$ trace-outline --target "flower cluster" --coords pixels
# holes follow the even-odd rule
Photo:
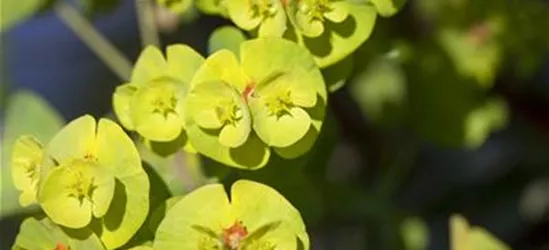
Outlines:
[[[135,65],[130,82],[117,87],[113,96],[113,106],[118,119],[125,128],[131,131],[135,131],[151,146],[156,144],[177,141],[176,148],[187,144],[184,126],[183,103],[190,82],[197,68],[202,65],[204,58],[191,48],[185,45],[172,45],[167,48],[167,59],[157,48],[150,46],[144,49]]]
[[[183,45],[174,45],[168,48],[167,62],[158,50],[152,47],[147,48],[141,55],[136,65],[131,82],[117,88],[113,98],[115,111],[123,125],[130,130],[134,130],[147,140],[175,145],[177,149],[185,146],[213,159],[230,166],[248,169],[260,168],[266,164],[270,155],[270,147],[284,158],[294,158],[303,154],[311,148],[321,128],[324,116],[326,103],[326,88],[319,69],[308,51],[294,43],[280,38],[259,38],[244,42],[241,46],[239,57],[229,50],[220,50],[205,59],[189,48]],[[172,142],[179,140],[183,134],[186,139],[184,145]]]
[[[87,115],[79,118],[66,125],[49,143],[46,147],[33,136],[23,135],[15,142],[11,164],[13,181],[16,187],[21,191],[20,204],[26,206],[37,203],[53,223],[72,229],[81,229],[87,227],[95,219],[100,219],[96,234],[107,248],[116,248],[128,241],[139,228],[148,214],[149,193],[149,180],[142,167],[139,155],[132,141],[116,123],[102,118],[97,124],[93,117]],[[118,222],[115,227],[112,222],[113,218]]]
[[[385,17],[394,15],[405,2],[401,0],[383,0],[361,1],[339,0],[233,0],[229,1],[223,0],[197,0],[197,7],[206,14],[219,15],[229,19],[240,28],[260,37],[282,37],[293,41],[308,49],[313,55],[316,63],[322,68],[333,65],[347,57],[368,39],[373,29],[377,15]]]

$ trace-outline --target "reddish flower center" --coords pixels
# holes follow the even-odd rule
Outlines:
[[[242,94],[243,97],[246,102],[250,96],[251,97],[253,95],[255,88],[255,84],[256,83],[252,82],[247,85]]]
[[[57,244],[54,250],[70,250],[70,248],[61,243],[57,243]]]
[[[240,244],[242,241],[248,234],[247,228],[243,225],[241,221],[236,221],[232,226],[228,228],[223,230],[223,243],[225,248],[228,249],[235,250],[239,248]]]

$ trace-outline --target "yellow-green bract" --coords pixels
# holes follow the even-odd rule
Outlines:
[[[195,3],[196,7],[202,12],[206,14],[213,15],[218,15],[223,17],[228,18],[227,1],[229,0],[196,0]]]
[[[467,221],[463,216],[459,215],[453,215],[450,219],[450,228],[451,246],[451,250],[508,250],[512,249],[505,245],[505,243],[495,237],[483,228],[477,227],[471,227]]]
[[[298,211],[280,194],[270,187],[259,183],[247,180],[239,180],[231,186],[230,200],[221,184],[210,184],[202,187],[185,196],[174,205],[167,213],[157,230],[153,249],[164,250],[192,250],[237,249],[241,250],[274,249],[292,250],[297,249],[309,250],[309,240],[305,226]]]
[[[374,0],[370,1],[324,0],[208,0],[200,0],[196,3],[202,11],[208,14],[217,14],[229,18],[240,28],[253,33],[260,37],[282,37],[293,41],[308,49],[312,53],[317,64],[322,68],[333,65],[347,57],[368,39],[374,27],[377,15],[388,17],[397,13],[404,4],[406,0]]]
[[[309,0],[304,1],[288,0],[288,5],[287,10],[289,19],[295,28],[293,35],[287,37],[308,49],[314,57],[317,64],[322,68],[333,65],[347,57],[369,38],[375,24],[377,14],[374,6],[368,3],[345,1]]]
[[[62,229],[47,218],[39,220],[31,217],[24,220],[21,225],[20,229],[12,249],[17,250],[58,249],[77,250],[81,249],[90,250],[104,250],[105,248],[97,236],[88,229],[74,230],[64,230]]]
[[[393,16],[394,15],[402,8],[406,1],[407,0],[371,0],[371,2],[376,8],[380,16],[387,17]]]
[[[325,26],[325,22],[341,23],[350,16],[348,8],[353,6],[346,1],[316,0],[305,0],[293,1],[288,1],[288,14],[292,19],[298,31],[305,36],[310,37],[317,37],[324,33]]]
[[[16,187],[23,191],[21,199],[23,205],[37,200],[45,213],[54,223],[73,229],[91,228],[108,249],[114,249],[126,243],[142,225],[149,211],[149,180],[141,164],[138,152],[131,140],[117,124],[107,119],[101,119],[97,122],[93,117],[86,115],[72,121],[56,134],[44,150],[37,140],[30,136],[21,136],[16,142],[12,159],[13,176]],[[98,218],[93,227],[88,227],[94,218]]]
[[[327,98],[326,89],[321,73],[308,51],[294,43],[280,38],[260,38],[247,41],[241,44],[239,61],[231,51],[224,49],[218,51],[209,57],[195,74],[184,106],[185,124],[191,144],[199,152],[218,161],[230,166],[247,169],[255,169],[265,166],[270,156],[270,148],[285,158],[295,158],[305,153],[312,147],[321,128],[324,117]]]
[[[204,61],[203,57],[191,48],[185,45],[172,45],[167,48],[167,59],[162,55],[161,51],[152,46],[145,48],[139,57],[133,71],[131,81],[117,88],[113,96],[113,104],[114,110],[121,123],[126,129],[135,131],[144,138],[152,143],[163,143],[178,142],[176,146],[189,148],[186,138],[183,117],[183,100],[186,95],[188,87],[195,72]]]
[[[35,137],[28,135],[23,135],[18,138],[13,146],[11,166],[12,170],[12,177],[15,187],[22,192],[19,199],[20,206],[27,206],[36,202],[36,195],[45,160],[43,146]]]
[[[282,2],[279,0],[229,0],[227,3],[227,8],[229,16],[234,23],[239,27],[245,30],[252,31],[250,30],[258,29],[258,35],[261,37],[271,36],[276,37],[281,37],[286,30],[286,16]]]

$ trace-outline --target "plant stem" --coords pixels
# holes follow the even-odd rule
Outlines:
[[[81,15],[79,11],[72,6],[66,3],[61,3],[55,6],[55,12],[66,25],[112,70],[121,80],[126,81],[130,79],[132,68],[132,63],[111,43],[101,34],[97,31],[89,21]]]
[[[159,48],[160,41],[157,28],[154,22],[153,3],[149,0],[136,0],[136,8],[137,16],[141,37],[142,46],[145,47],[149,45],[153,45]]]

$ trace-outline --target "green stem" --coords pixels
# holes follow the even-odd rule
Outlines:
[[[110,68],[121,80],[126,81],[130,79],[132,68],[132,63],[112,44],[101,34],[99,33],[87,19],[82,16],[78,10],[66,3],[61,3],[55,6],[55,12],[65,24],[103,61],[107,64]]]
[[[141,36],[142,46],[145,47],[149,45],[153,45],[154,46],[159,47],[160,41],[157,28],[154,22],[153,3],[149,0],[136,0],[136,9],[138,22]]]

